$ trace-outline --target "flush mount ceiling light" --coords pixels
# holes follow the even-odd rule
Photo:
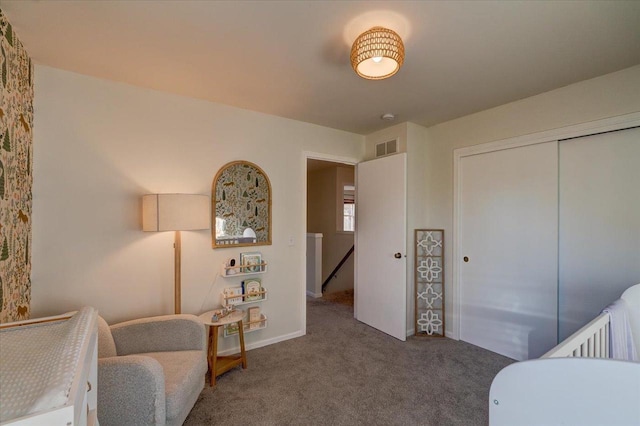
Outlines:
[[[389,29],[381,27],[373,27],[359,36],[354,42],[352,46],[350,58],[352,67],[358,75],[366,79],[377,80],[388,78],[397,73],[404,61],[404,45],[402,40],[397,33]]]

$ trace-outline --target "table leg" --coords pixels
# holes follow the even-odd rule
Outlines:
[[[242,365],[243,369],[247,369],[247,364],[245,348],[243,326],[243,322],[241,319],[238,324],[239,324],[239,334],[241,353]]]
[[[211,326],[212,340],[212,346],[211,344],[212,354],[211,371],[210,386],[215,386],[216,382],[217,366],[216,367],[217,362],[218,342],[218,326]]]
[[[213,328],[212,326],[208,326],[207,347],[207,357],[208,369],[208,373],[210,373],[212,369],[212,347],[213,341],[212,343],[213,335]]]

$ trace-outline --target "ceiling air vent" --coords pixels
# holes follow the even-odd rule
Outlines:
[[[397,139],[389,141],[380,143],[376,145],[376,157],[379,157],[392,154],[397,152]]]

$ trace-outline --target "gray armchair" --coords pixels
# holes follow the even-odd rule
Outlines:
[[[182,425],[204,387],[207,368],[205,327],[194,315],[168,315],[124,322],[110,327],[99,317],[98,356],[98,419],[101,426],[170,425]]]

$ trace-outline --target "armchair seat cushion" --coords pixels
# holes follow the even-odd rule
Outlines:
[[[207,372],[207,363],[204,351],[199,350],[156,352],[140,353],[139,355],[151,357],[157,361],[163,367],[165,380],[166,410],[167,423],[179,416],[183,411],[185,406],[191,407],[194,402],[189,400],[192,398],[193,390],[196,389],[198,395],[204,384],[204,378]]]

